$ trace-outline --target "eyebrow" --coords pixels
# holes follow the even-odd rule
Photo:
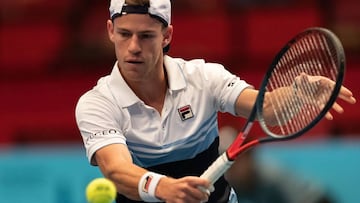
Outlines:
[[[134,33],[130,30],[125,28],[120,27],[116,27],[115,30],[118,32],[125,32]],[[142,30],[144,31],[137,32],[135,33],[146,34],[153,34],[157,32],[154,30]]]

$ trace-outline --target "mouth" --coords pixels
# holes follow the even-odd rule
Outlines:
[[[127,60],[124,62],[131,64],[141,64],[144,62],[140,60]]]

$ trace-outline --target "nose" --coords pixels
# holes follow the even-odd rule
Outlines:
[[[129,52],[133,54],[137,54],[141,52],[140,40],[139,40],[138,36],[134,35],[133,35],[130,40],[128,48]]]

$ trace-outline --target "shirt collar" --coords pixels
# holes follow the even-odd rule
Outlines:
[[[171,91],[175,91],[180,90],[186,87],[186,82],[182,69],[185,64],[185,62],[184,61],[179,59],[179,60],[173,58],[169,56],[165,55],[164,58],[165,69],[166,69],[168,78],[169,88]]]
[[[121,74],[118,67],[117,61],[113,67],[110,77],[109,86],[110,90],[114,96],[118,104],[123,108],[128,107],[136,103],[141,102],[141,101],[135,94],[127,84]]]

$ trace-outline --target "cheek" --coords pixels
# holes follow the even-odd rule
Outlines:
[[[156,40],[152,41],[146,46],[153,51],[157,50],[156,51],[162,48],[162,43],[161,39]]]
[[[126,43],[123,42],[118,40],[118,41],[115,40],[114,42],[115,52],[119,53],[124,52],[128,51],[127,50],[127,46],[128,47]]]
[[[154,41],[150,43],[149,43],[142,47],[143,49],[142,48],[142,53],[145,54],[156,56],[160,54],[161,52],[162,54],[162,47],[163,49],[161,41]]]
[[[119,62],[123,61],[125,56],[126,56],[127,53],[125,52],[127,51],[124,47],[123,45],[114,43],[114,50],[116,58]]]

